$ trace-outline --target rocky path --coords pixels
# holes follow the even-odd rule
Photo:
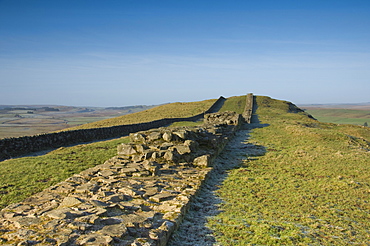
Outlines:
[[[190,205],[190,208],[178,230],[173,234],[167,246],[198,246],[219,245],[216,240],[211,230],[206,225],[208,217],[214,216],[221,212],[218,206],[223,202],[215,193],[224,180],[228,176],[228,171],[239,166],[243,160],[246,160],[250,156],[255,156],[264,154],[265,150],[262,146],[258,146],[248,143],[250,129],[263,126],[257,123],[256,123],[249,125],[249,129],[242,129],[237,132],[235,137],[229,142],[215,161],[215,167],[211,172],[208,179],[203,184],[198,194]]]

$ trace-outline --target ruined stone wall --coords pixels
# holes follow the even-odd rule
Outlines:
[[[124,136],[134,132],[141,131],[166,126],[179,121],[195,121],[200,119],[204,116],[204,112],[198,115],[186,118],[167,118],[150,122],[136,124],[116,126],[110,127],[68,131],[56,133],[45,134],[15,138],[0,139],[0,161],[6,159],[30,153],[52,148],[55,148],[92,141],[100,140]],[[215,112],[226,99],[221,96],[205,113]]]
[[[245,120],[247,123],[251,123],[252,116],[253,112],[253,107],[254,97],[252,93],[248,93],[246,97],[246,103],[244,111],[242,115]]]
[[[131,143],[127,144],[122,144],[117,147],[117,156],[113,157],[102,164],[86,170],[19,203],[13,204],[0,211],[0,243],[10,245],[129,245],[133,246],[146,245],[158,246],[166,244],[171,234],[181,222],[189,206],[191,200],[211,170],[213,160],[219,153],[244,121],[240,115],[232,111],[205,115],[203,125],[198,127],[171,127],[154,129],[130,134]]]

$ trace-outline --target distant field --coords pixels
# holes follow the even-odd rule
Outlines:
[[[84,124],[111,118],[137,112],[154,107],[155,106],[132,106],[116,108],[79,107],[57,106],[0,106],[0,139],[4,138],[26,136],[52,132]]]
[[[322,122],[331,123],[342,124],[346,124],[363,125],[366,121],[369,125],[370,123],[370,110],[343,109],[333,108],[306,108],[306,112],[312,115],[318,120]]]

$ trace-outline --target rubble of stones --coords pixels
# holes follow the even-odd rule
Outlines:
[[[241,115],[232,112],[224,112],[205,115],[204,124],[198,127],[161,128],[130,134],[131,143],[118,145],[118,155],[109,159],[105,163],[86,170],[19,203],[10,205],[0,212],[0,244],[9,245],[159,245],[165,245],[169,237],[181,221],[189,206],[189,202],[211,170],[213,160],[238,128],[242,121]]]

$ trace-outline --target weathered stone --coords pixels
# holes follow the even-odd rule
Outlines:
[[[92,224],[96,224],[99,220],[99,216],[95,214],[89,214],[91,215],[87,215],[76,218],[75,221],[87,223]]]
[[[137,144],[136,146],[135,144],[136,151],[139,153],[143,153],[149,148],[145,145],[141,144]]]
[[[163,139],[167,142],[171,142],[173,138],[173,136],[171,132],[165,132],[162,136]]]
[[[175,145],[173,143],[165,142],[166,143],[162,143],[160,146],[160,150],[166,150]]]
[[[149,200],[153,201],[154,202],[161,202],[172,198],[176,196],[175,195],[171,193],[163,192],[165,193],[160,193],[150,197]]]
[[[147,137],[147,138],[149,141],[153,141],[158,140],[162,138],[162,134],[160,132],[154,131],[156,132],[151,132]]]
[[[13,212],[18,213],[23,213],[28,211],[32,209],[32,207],[28,205],[18,205],[20,206],[16,206],[16,207],[11,209]]]
[[[115,224],[113,225],[107,225],[102,228],[104,229],[99,230],[98,233],[100,233],[104,235],[107,235],[112,237],[116,237],[120,238],[127,234],[127,230],[126,226],[125,226],[121,224]]]
[[[109,201],[115,203],[117,203],[123,201],[128,201],[132,199],[132,197],[127,195],[119,194],[118,195],[114,195],[107,198],[108,200]]]
[[[196,151],[198,149],[199,145],[196,141],[190,140],[186,140],[184,143],[185,146],[189,146],[192,152]]]
[[[75,192],[81,193],[92,192],[96,192],[100,187],[100,186],[94,183],[90,182],[82,184],[81,185],[76,187]]]
[[[2,235],[3,238],[11,241],[14,240],[21,240],[28,239],[36,234],[36,232],[32,230],[24,229],[20,229],[15,232],[14,232],[8,234]]]
[[[188,134],[189,135],[187,130],[177,130],[179,131],[174,131],[173,134],[178,136],[180,138],[184,140],[188,138]]]
[[[74,218],[73,214],[71,212],[73,211],[69,208],[60,208],[58,209],[57,209],[44,213],[44,216],[46,216],[53,219],[61,219],[70,218]]]
[[[116,172],[113,172],[115,171],[104,169],[106,170],[102,170],[98,172],[98,175],[100,175],[104,177],[108,177],[116,174]]]
[[[132,155],[137,153],[133,146],[128,144],[122,144],[117,147],[117,151],[118,155]]]
[[[133,155],[132,157],[132,161],[135,162],[140,162],[144,160],[144,155]]]
[[[85,231],[93,227],[93,224],[82,222],[76,221],[74,221],[72,222],[67,225],[68,227],[69,228],[74,230]]]
[[[146,177],[151,176],[151,172],[146,170],[138,172],[132,174],[133,177]]]
[[[110,205],[109,203],[97,200],[91,200],[90,202],[93,206],[98,207],[104,208],[110,206]]]
[[[59,206],[60,208],[64,208],[76,206],[82,203],[83,201],[82,202],[79,198],[73,197],[65,197],[62,202]]]
[[[81,184],[86,182],[86,179],[78,175],[75,175],[65,180],[68,182],[73,182],[71,183]]]
[[[31,225],[40,223],[42,221],[39,218],[35,217],[14,217],[18,219],[12,220],[14,221],[14,225],[18,228],[26,227],[31,226]]]
[[[112,243],[113,239],[111,236],[103,235],[102,235],[98,233],[93,233],[86,235],[82,235],[76,240],[77,245],[109,245]]]
[[[130,135],[129,133],[130,140],[133,142],[145,142],[145,135],[140,133],[131,133]]]
[[[210,166],[211,161],[210,156],[211,155],[203,155],[201,156],[200,156],[194,159],[193,164],[196,166],[202,167],[206,167]]]
[[[75,187],[75,186],[68,182],[62,182],[57,185],[50,188],[51,191],[58,193],[66,194],[71,192],[74,191]]]
[[[181,155],[187,154],[191,153],[191,149],[190,146],[186,145],[177,145],[173,148],[176,148],[177,152]]]
[[[173,162],[177,162],[179,159],[179,155],[176,149],[172,150],[167,150],[164,155],[165,156],[163,156],[165,160]]]

